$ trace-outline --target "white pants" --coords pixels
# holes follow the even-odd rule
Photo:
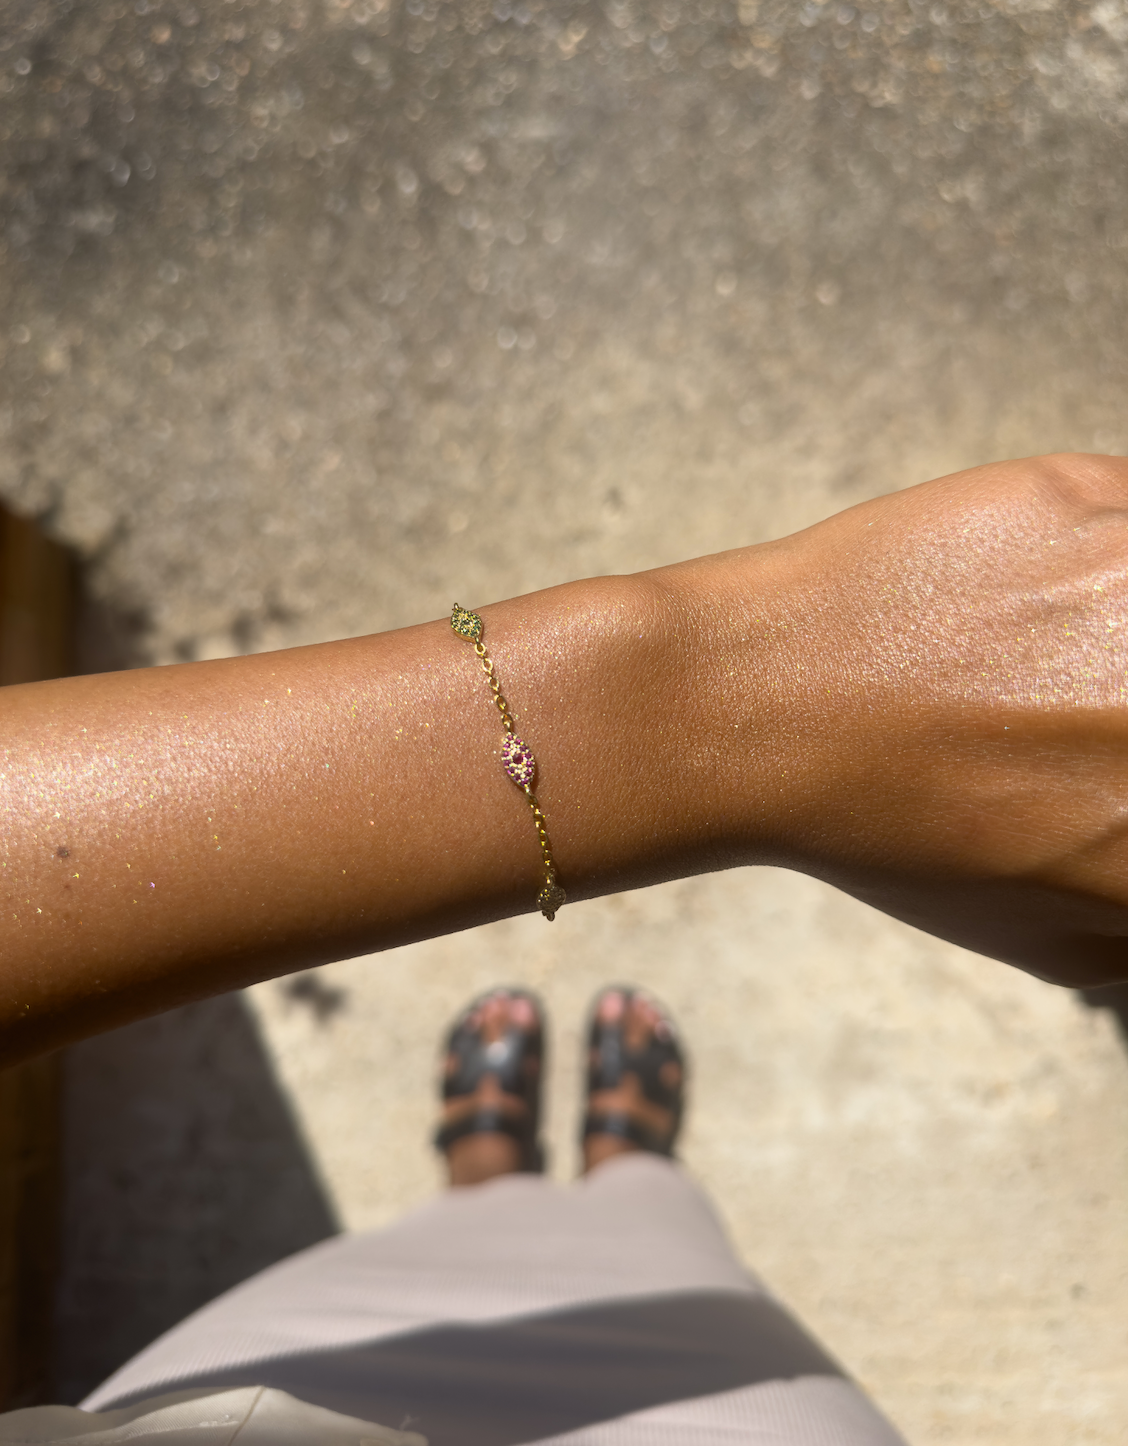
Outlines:
[[[331,1239],[270,1268],[201,1309],[128,1362],[82,1404],[87,1411],[124,1406],[168,1392],[257,1385],[277,1388],[315,1407],[424,1434],[433,1446],[512,1446],[532,1442],[576,1446],[709,1446],[736,1442],[796,1446],[903,1446],[902,1439],[825,1353],[734,1257],[708,1201],[675,1164],[648,1154],[614,1158],[571,1186],[521,1174],[445,1194],[384,1231]]]

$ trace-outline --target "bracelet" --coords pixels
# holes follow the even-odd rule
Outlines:
[[[536,763],[530,748],[516,735],[514,718],[502,693],[495,668],[481,639],[484,625],[481,616],[454,603],[451,615],[451,626],[455,633],[471,642],[488,680],[495,703],[500,713],[506,733],[502,744],[501,757],[504,770],[525,795],[532,811],[543,860],[545,883],[536,900],[546,920],[553,921],[556,912],[566,901],[566,893],[556,880],[556,870],[547,833],[546,822],[533,790]]]

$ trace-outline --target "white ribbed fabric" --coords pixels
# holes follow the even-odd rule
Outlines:
[[[901,1439],[853,1384],[797,1328],[735,1257],[706,1198],[674,1164],[638,1153],[614,1159],[573,1185],[559,1186],[534,1176],[512,1176],[442,1196],[384,1231],[329,1240],[271,1268],[203,1308],[128,1362],[82,1404],[98,1411],[179,1389],[263,1384],[352,1416],[423,1431],[435,1445],[535,1441],[565,1446],[716,1446],[739,1441],[794,1446],[900,1446]],[[675,1400],[671,1381],[696,1351],[711,1387]],[[544,1418],[574,1428],[520,1435],[537,1418],[536,1385],[557,1403]],[[707,1338],[715,1317],[720,1351],[734,1363],[718,1376]],[[398,1402],[400,1378],[410,1398],[410,1422]],[[645,1366],[654,1341],[655,1380],[647,1383]]]
[[[799,1380],[758,1385],[642,1411],[573,1432],[541,1439],[537,1446],[906,1446],[900,1437],[852,1382],[840,1378],[806,1377]]]
[[[0,1415],[0,1446],[119,1446],[234,1446],[289,1446],[419,1446],[428,1446],[424,1438],[416,1433],[400,1432],[309,1405],[274,1390],[250,1387],[182,1400],[172,1397],[156,1398],[122,1410],[92,1414],[76,1408],[57,1406],[33,1407]]]

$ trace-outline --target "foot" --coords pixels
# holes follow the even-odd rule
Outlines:
[[[450,1186],[459,1187],[480,1183],[501,1175],[541,1169],[540,1152],[537,1140],[544,1029],[539,1005],[533,996],[521,990],[501,988],[478,999],[455,1022],[448,1037],[443,1070],[443,1108],[435,1143],[446,1157]]]
[[[653,997],[627,987],[612,987],[598,997],[593,1010],[589,1036],[588,1100],[584,1127],[583,1153],[585,1173],[612,1156],[641,1150],[671,1156],[681,1120],[685,1071],[684,1059],[673,1022]]]

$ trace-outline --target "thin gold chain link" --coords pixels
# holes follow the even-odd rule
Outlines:
[[[565,890],[559,885],[545,817],[534,792],[533,781],[536,766],[531,752],[516,735],[516,722],[502,691],[495,667],[482,640],[484,624],[480,616],[455,604],[452,609],[451,625],[456,634],[472,642],[507,734],[506,746],[503,750],[503,764],[507,773],[525,795],[532,813],[544,870],[544,882],[538,897],[538,904],[546,919],[553,920],[556,911],[566,900]]]
[[[479,640],[474,646],[491,689],[494,701],[500,713],[507,732],[514,732],[516,726],[506,700],[500,690],[500,683],[493,663],[484,645]]]

